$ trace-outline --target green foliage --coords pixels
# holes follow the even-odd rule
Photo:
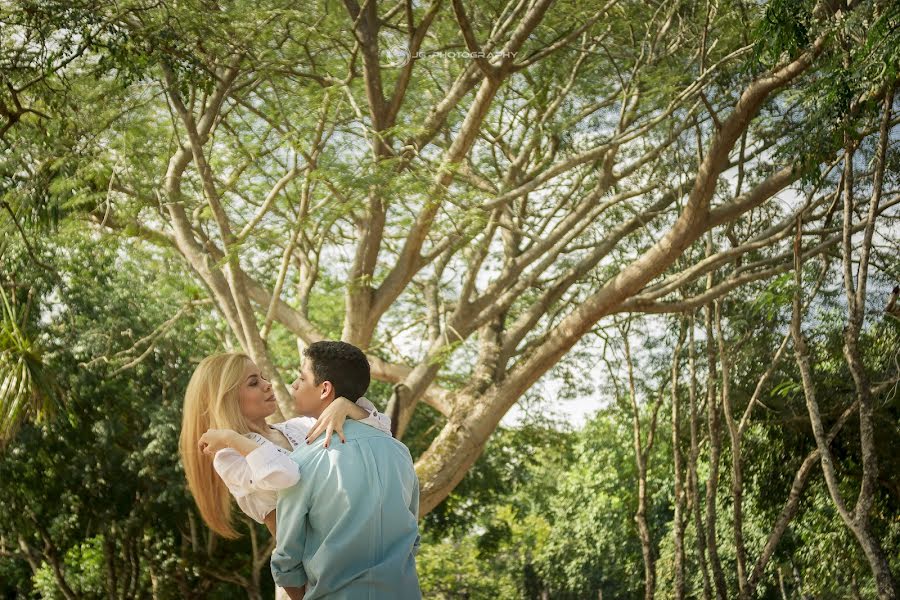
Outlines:
[[[67,580],[72,590],[81,597],[90,597],[99,598],[105,596],[105,558],[102,546],[102,538],[98,536],[68,550],[63,561],[67,575]],[[65,600],[64,596],[49,564],[44,563],[33,577],[34,589],[44,600]]]
[[[636,466],[632,448],[629,421],[615,410],[600,412],[579,434],[575,446],[575,460],[560,480],[549,511],[552,528],[545,548],[541,555],[538,569],[554,598],[573,598],[596,597],[601,590],[605,597],[638,597],[642,589],[643,570],[640,546],[633,517],[637,508]],[[651,505],[648,517],[651,529],[660,536],[668,510],[665,495],[660,495],[665,486],[663,473],[651,467],[650,495],[656,499]],[[659,466],[666,464],[660,446],[650,463]]]
[[[19,315],[43,349],[42,366],[67,399],[54,416],[21,425],[0,456],[0,477],[4,482],[4,493],[0,499],[0,539],[12,541],[0,562],[4,577],[0,592],[38,593],[50,599],[60,595],[54,560],[65,582],[80,597],[107,597],[110,564],[115,567],[120,595],[149,598],[152,572],[159,598],[181,597],[181,587],[207,591],[211,597],[236,598],[233,587],[209,575],[208,569],[225,568],[249,576],[249,541],[246,536],[219,549],[220,554],[191,551],[183,536],[198,522],[176,452],[183,390],[194,361],[218,348],[215,323],[198,315],[182,319],[149,343],[146,338],[188,299],[182,297],[180,268],[148,272],[134,262],[138,247],[126,255],[118,245],[98,245],[93,239],[66,231],[67,251],[56,261],[55,238],[44,238],[36,250],[59,271],[50,273],[34,264],[23,250],[3,254],[3,272],[18,282],[26,282],[34,305],[27,316]],[[10,560],[9,550],[19,551],[24,543],[37,569],[31,574],[22,559]],[[132,368],[121,368],[143,356]]]
[[[539,573],[539,563],[554,529],[548,514],[561,476],[571,460],[574,435],[537,423],[530,423],[517,428],[500,430],[474,467],[447,500],[426,516],[422,524],[424,545],[417,562],[424,597],[449,598],[459,597],[538,598],[546,587]]]
[[[576,433],[532,435],[541,429],[502,430],[457,489],[425,519],[425,547],[418,561],[426,595],[513,598],[595,598],[601,591],[604,597],[639,598],[644,596],[642,556],[634,519],[638,501],[630,415],[626,407],[603,410]],[[743,438],[743,534],[751,566],[762,549],[784,505],[798,468],[815,444],[809,428],[802,388],[789,350],[763,394]],[[856,590],[863,597],[874,597],[874,580],[860,548],[837,514],[818,468],[814,470],[802,495],[799,510],[766,567],[756,595],[765,598],[779,598],[779,576],[788,592],[826,598],[847,598]],[[781,279],[759,287],[759,294],[731,300],[724,305],[726,345],[730,351],[734,410],[740,415],[780,340],[792,293],[792,281]],[[674,583],[672,448],[670,444],[668,405],[659,414],[657,441],[650,459],[648,486],[650,501],[648,519],[656,555],[657,595],[668,597]],[[827,428],[853,399],[854,391],[842,359],[842,320],[830,308],[835,290],[827,290],[815,308],[822,317],[809,337],[816,342],[817,388]],[[718,548],[729,593],[737,594],[730,443],[723,434],[719,484],[716,500]],[[895,368],[898,328],[895,320],[876,319],[864,333],[866,363],[874,380],[885,380]],[[833,445],[845,498],[854,498],[859,488],[860,464],[858,428],[851,420]],[[896,554],[898,499],[886,476],[882,477],[871,522],[888,555]],[[896,447],[897,403],[892,391],[875,401],[880,411],[876,433],[882,474],[900,472],[891,448]],[[690,598],[704,595],[696,533],[689,504],[684,510],[686,591]],[[647,349],[665,354],[671,346],[660,340],[644,347],[645,358],[640,359],[641,386],[648,394],[671,375],[664,368],[654,370]],[[698,470],[702,502],[709,471],[705,411],[700,416],[701,455]],[[687,404],[682,407],[682,458],[688,459]]]
[[[347,291],[379,286],[395,265],[412,224],[437,203],[433,181],[438,168],[455,173],[418,260],[444,245],[455,251],[435,286],[439,317],[446,318],[487,223],[496,221],[483,185],[502,187],[540,179],[547,168],[593,146],[605,145],[621,124],[623,98],[638,90],[642,103],[610,172],[616,175],[657,145],[664,152],[608,191],[617,194],[652,183],[653,191],[609,207],[541,271],[505,312],[504,327],[513,324],[608,235],[674,182],[689,183],[714,131],[752,78],[804,52],[826,30],[830,37],[815,65],[754,116],[745,140],[759,161],[745,166],[742,192],[763,180],[777,165],[797,164],[804,174],[802,192],[837,181],[822,168],[847,141],[873,124],[883,92],[898,76],[900,4],[867,1],[829,21],[819,13],[840,3],[786,0],[763,3],[618,2],[579,38],[509,77],[500,88],[466,164],[442,164],[475,94],[467,93],[405,170],[403,144],[423,131],[430,111],[471,64],[438,58],[439,51],[462,48],[457,20],[445,2],[428,33],[395,125],[381,133],[393,155],[372,160],[372,120],[357,42],[339,5],[266,2],[18,1],[0,5],[0,208],[0,309],[0,437],[12,438],[0,456],[0,594],[59,596],[58,569],[78,596],[244,598],[236,577],[250,577],[251,542],[211,540],[195,515],[176,456],[181,394],[195,360],[230,344],[204,287],[173,251],[143,245],[139,238],[172,235],[167,203],[181,201],[199,243],[221,241],[194,165],[183,172],[180,199],[162,193],[169,160],[187,141],[165,93],[174,88],[197,115],[230,60],[242,68],[204,149],[235,230],[251,221],[281,174],[308,161],[324,115],[315,169],[285,186],[257,227],[231,248],[252,280],[272,288],[286,241],[298,230],[305,253],[319,261],[313,293],[301,300],[291,278],[282,295],[328,337],[341,336]],[[495,432],[479,461],[447,499],[424,518],[419,569],[426,597],[575,598],[643,597],[642,557],[634,522],[638,494],[629,410],[613,379],[622,368],[610,354],[611,378],[595,382],[596,350],[581,347],[550,369],[562,399],[602,395],[611,406],[574,433],[537,422]],[[745,538],[754,556],[770,531],[800,463],[813,446],[798,373],[786,355],[760,398],[744,440]],[[777,598],[780,573],[790,593],[832,597],[873,594],[865,559],[837,515],[816,470],[799,512],[767,569],[758,595]],[[723,306],[735,412],[741,415],[785,330],[794,285],[790,273],[742,287]],[[607,170],[602,160],[565,173],[500,212],[502,236],[517,251],[542,240]],[[852,402],[854,390],[842,356],[843,307],[833,285],[807,317],[817,390],[827,426]],[[662,596],[674,579],[672,453],[686,455],[687,433],[671,448],[669,405],[663,404],[649,470],[649,523]],[[651,245],[682,208],[680,202],[625,238],[551,306],[518,347],[532,349],[564,317]],[[898,571],[897,396],[891,388],[876,397],[876,436],[881,470],[873,526]],[[393,331],[423,339],[430,262],[381,321],[370,350],[399,363]],[[666,388],[675,320],[640,335],[638,396],[653,399]],[[521,65],[595,15],[595,2],[556,1],[515,59]],[[873,383],[896,377],[899,321],[869,319],[862,344]],[[723,436],[717,534],[730,593],[736,594],[729,448]],[[354,244],[375,200],[389,207],[373,273],[350,280]],[[851,419],[833,446],[843,492],[852,499],[860,479],[859,425]],[[445,344],[439,382],[452,391],[468,384],[476,343],[470,337]],[[731,245],[752,239],[786,215],[781,203],[772,200],[726,226]],[[446,423],[437,411],[420,404],[404,440],[418,458]],[[507,3],[492,0],[467,5],[477,40],[486,40],[507,15]],[[276,322],[266,343],[284,373],[297,368],[294,334]],[[705,345],[698,334],[701,487],[710,472],[705,416]],[[685,535],[689,594],[701,596],[696,530],[689,524]],[[378,37],[382,52],[406,44],[405,19],[395,10]],[[675,96],[695,82],[702,69],[708,79],[702,105],[693,95],[661,119]],[[509,264],[495,237],[476,288]],[[745,266],[779,259],[774,245],[737,257]],[[577,60],[582,61],[555,116],[543,119]],[[382,90],[389,93],[403,69],[381,61]],[[716,181],[713,206],[732,200],[732,180]],[[683,270],[701,260],[703,244],[694,244],[676,267]],[[535,142],[520,173],[507,173],[516,153]],[[383,407],[392,388],[376,382],[369,393]],[[898,274],[890,242],[875,257]],[[859,146],[858,163],[871,160],[871,140]],[[119,574],[118,589],[108,590],[111,563]],[[700,280],[679,290],[689,296],[703,291]],[[888,179],[898,170],[896,151],[889,153]],[[181,310],[183,315],[156,337],[153,332]],[[427,6],[411,3],[416,22]],[[829,212],[821,230],[837,226]]]
[[[780,147],[777,152],[779,159],[794,159],[799,165],[806,183],[818,182],[822,176],[822,164],[827,164],[838,150],[846,146],[849,139],[855,139],[868,125],[867,116],[878,110],[885,92],[894,87],[900,59],[897,48],[900,11],[895,3],[873,3],[846,14],[836,21],[830,34],[836,43],[827,45],[819,59],[821,67],[801,89],[791,94],[790,102],[796,107],[788,116],[791,129],[803,123],[802,132]],[[800,17],[790,15],[789,10],[768,26],[768,34],[759,38],[760,47],[789,52],[795,45],[791,40],[801,41],[799,21],[806,19],[802,10],[797,13]],[[792,1],[785,3],[770,3],[770,7],[786,8]]]
[[[515,585],[508,573],[497,572],[493,563],[480,558],[476,540],[467,537],[457,541],[453,540],[427,543],[417,558],[419,566],[418,571],[424,598],[449,599],[462,597],[475,598],[512,598],[517,597]]]
[[[160,269],[148,273],[134,257],[143,249],[103,245],[66,229],[68,251],[57,265],[53,238],[45,238],[35,250],[43,261],[52,261],[67,284],[61,292],[60,279],[33,263],[24,248],[4,255],[4,272],[30,284],[35,307],[24,321],[44,348],[45,366],[57,374],[70,399],[62,415],[38,424],[25,423],[0,459],[0,479],[9,483],[0,502],[0,531],[8,540],[20,536],[35,549],[52,539],[65,580],[80,596],[104,596],[107,584],[106,546],[111,540],[116,557],[135,540],[140,540],[138,589],[149,590],[151,572],[156,579],[160,598],[179,597],[179,585],[211,584],[210,598],[242,597],[234,584],[215,583],[208,569],[226,568],[247,575],[248,540],[221,545],[211,554],[183,550],[192,508],[176,456],[180,394],[193,361],[218,347],[221,324],[191,312],[162,337],[145,360],[123,374],[112,374],[146,348],[138,342],[197,292],[182,288],[180,266],[157,253]],[[424,518],[419,571],[425,597],[563,598],[604,597],[638,598],[643,595],[642,559],[633,518],[636,507],[636,473],[628,414],[614,407],[601,412],[576,433],[533,422],[499,431],[475,466],[448,499]],[[783,504],[795,470],[813,445],[802,418],[803,402],[790,359],[781,365],[744,441],[745,510],[744,533],[752,556],[758,552]],[[766,571],[760,595],[776,595],[779,569],[790,589],[825,597],[840,597],[853,588],[870,595],[873,585],[863,556],[837,516],[819,475],[813,475],[799,512]],[[761,288],[759,296],[726,303],[726,335],[739,339],[747,329],[757,332],[752,343],[733,344],[734,397],[746,401],[762,365],[777,344],[779,321],[789,297],[781,281]],[[656,550],[660,594],[673,582],[671,448],[665,432],[670,417],[665,406],[659,416],[659,435],[650,462],[648,518]],[[844,407],[851,392],[841,361],[841,321],[834,312],[811,333],[818,359],[822,407]],[[33,574],[23,560],[0,559],[4,589],[57,598],[59,585],[48,557],[41,557]],[[890,373],[899,330],[896,320],[875,320],[865,332],[866,360],[876,381]],[[728,443],[725,443],[717,506],[720,552],[730,587],[735,588]],[[858,485],[859,463],[857,433],[849,424],[834,448],[848,497]],[[889,550],[898,544],[896,497],[881,492],[872,518],[877,534]],[[410,426],[408,442],[416,455],[425,449],[441,416],[423,406]],[[702,595],[695,532],[690,524],[685,533],[688,591]],[[876,403],[888,411],[878,421],[879,448],[894,447],[896,432],[889,426],[898,406],[888,393]],[[668,373],[649,362],[641,386],[649,394]],[[667,352],[669,341],[659,340],[644,347],[647,352]],[[374,386],[371,396],[382,401],[390,394],[389,386]],[[882,474],[898,472],[890,456],[882,456]],[[701,455],[700,482],[709,474],[705,455]],[[112,362],[92,361],[98,355],[112,357]]]
[[[751,318],[758,316],[770,321],[778,317],[790,303],[794,293],[793,274],[789,273],[773,279],[766,283],[765,287],[756,297],[750,307],[751,311]]]
[[[44,419],[52,414],[59,398],[59,391],[53,387],[52,378],[43,362],[42,352],[37,342],[29,336],[24,326],[28,318],[29,301],[21,312],[15,310],[2,286],[0,286],[1,315],[0,324],[0,443],[8,441],[14,434],[21,422],[28,418]]]
[[[557,483],[558,470],[567,463],[572,451],[570,447],[572,436],[545,423],[531,423],[518,429],[498,431],[485,452],[450,496],[424,518],[424,528],[436,537],[458,536],[485,522],[498,505],[510,503],[521,516],[535,510],[546,509]]]
[[[794,58],[808,46],[810,39],[810,21],[813,3],[806,0],[775,0],[765,4],[764,15],[757,24],[754,34],[755,43],[754,50],[755,59],[769,68]]]

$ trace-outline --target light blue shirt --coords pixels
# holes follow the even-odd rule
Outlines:
[[[344,424],[345,444],[334,434],[329,448],[324,448],[324,435],[312,444],[298,449],[290,456],[300,467],[300,483],[279,493],[277,508],[277,544],[271,560],[273,577],[277,585],[284,587],[307,586],[305,600],[321,598],[348,600],[421,599],[414,558],[419,546],[418,524],[419,484],[409,452],[405,445],[379,430],[349,420]]]

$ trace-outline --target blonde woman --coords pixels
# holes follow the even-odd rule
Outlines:
[[[302,416],[277,424],[268,424],[265,419],[275,413],[277,405],[272,387],[249,357],[238,352],[211,355],[200,362],[190,380],[186,393],[179,447],[189,487],[203,519],[212,530],[228,539],[239,537],[233,526],[231,495],[244,513],[259,523],[265,523],[274,537],[277,491],[295,485],[299,480],[299,468],[288,456],[293,450],[327,430],[326,446],[334,430],[343,439],[342,427],[346,416],[390,433],[390,419],[378,413],[368,400],[361,398],[355,403],[342,398],[317,420]]]

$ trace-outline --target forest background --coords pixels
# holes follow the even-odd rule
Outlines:
[[[900,4],[885,1],[581,0],[317,2],[301,8],[280,0],[2,0],[0,18],[0,589],[6,598],[266,598],[274,593],[267,562],[274,544],[265,529],[244,518],[237,541],[222,540],[204,527],[186,490],[176,450],[184,387],[199,358],[226,349],[248,352],[274,382],[282,417],[292,416],[284,382],[294,376],[304,344],[341,338],[366,349],[374,372],[369,397],[395,419],[396,434],[411,449],[422,486],[420,577],[426,598],[897,598],[900,565],[900,307],[898,100]],[[602,408],[581,422],[559,421],[566,401],[601,398]]]

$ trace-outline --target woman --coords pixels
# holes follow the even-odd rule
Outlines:
[[[231,494],[243,512],[258,522],[264,523],[275,536],[275,508],[278,490],[292,486],[299,481],[298,467],[289,457],[291,450],[306,442],[307,436],[326,430],[330,439],[332,428],[340,432],[345,418],[349,416],[390,433],[390,420],[377,412],[369,401],[362,398],[355,404],[343,398],[333,403],[317,422],[307,417],[294,418],[271,426],[264,420],[275,412],[277,406],[272,387],[249,357],[238,353],[224,353],[206,357],[197,367],[187,387],[179,448],[189,487],[203,519],[212,530],[229,539],[239,537],[232,524]]]

